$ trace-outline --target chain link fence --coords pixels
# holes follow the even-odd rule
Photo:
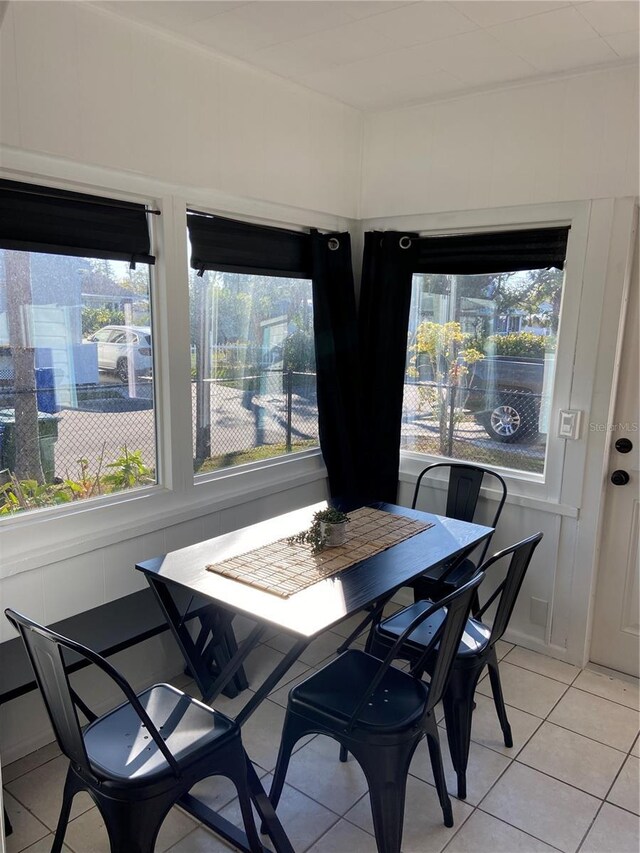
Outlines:
[[[474,395],[455,386],[416,381],[405,385],[402,432],[402,448],[411,451],[516,470],[543,473],[546,448],[546,408],[547,398],[540,394],[515,390],[497,390],[481,395]],[[456,404],[461,400],[462,406]]]
[[[108,466],[123,456],[124,447],[129,452],[140,452],[144,464],[155,473],[156,463],[156,447],[153,402],[153,382],[147,379],[137,381],[133,390],[125,383],[114,381],[94,386],[56,387],[41,383],[34,389],[24,389],[19,392],[7,384],[0,391],[0,470],[13,471],[16,459],[15,420],[16,393],[36,397],[38,411],[38,436],[43,473],[47,482],[81,479],[83,472],[90,477],[108,474],[111,470]],[[59,399],[67,399],[67,405],[61,407]]]
[[[316,382],[316,373],[275,370],[266,370],[255,374],[232,379],[218,378],[194,385],[192,397],[192,414],[195,468],[200,473],[250,461],[272,457],[319,446]]]
[[[192,382],[192,425],[195,472],[200,473],[319,446],[316,383],[315,373],[266,369],[248,376],[212,379],[202,383]],[[83,466],[90,476],[109,473],[109,465],[123,456],[123,448],[140,453],[145,466],[156,471],[156,442],[152,379],[138,380],[134,388],[106,376],[100,385],[74,388],[74,406],[62,408],[55,402],[61,391],[44,384],[21,392],[37,396],[41,461],[47,481],[79,479]],[[485,398],[485,407],[474,411],[469,408],[443,408],[442,389],[429,382],[412,382],[405,385],[402,437],[402,449],[535,473],[543,472],[546,446],[545,399],[542,395],[515,391],[495,392]],[[12,470],[15,463],[15,390],[6,383],[0,389],[0,469]]]

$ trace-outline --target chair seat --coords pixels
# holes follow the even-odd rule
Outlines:
[[[321,670],[293,688],[289,696],[289,708],[302,714],[346,723],[349,719],[380,667],[380,660],[360,650],[349,649]],[[398,669],[392,667],[387,670],[374,694],[359,716],[356,728],[370,730],[383,729],[387,732],[396,732],[412,728],[423,718],[428,695],[428,686]]]
[[[443,580],[426,576],[419,577],[411,584],[417,596],[422,599],[430,598],[433,592],[440,589],[443,595],[460,586],[473,576],[476,570],[476,565],[471,559],[465,559]],[[446,572],[450,564],[446,563],[441,566],[442,573]]]
[[[84,732],[85,747],[92,768],[97,775],[116,782],[149,782],[164,776],[172,776],[172,772],[165,758],[129,703],[125,703],[90,724]],[[203,748],[210,744],[219,747],[224,740],[238,735],[238,726],[234,721],[167,684],[157,684],[138,695],[139,700],[164,739],[169,750],[182,766],[188,764],[190,756],[201,760]]]
[[[468,618],[465,627],[458,649],[456,659],[466,659],[482,653],[487,647],[491,634],[491,630],[481,622],[472,618]],[[381,635],[386,636],[395,640],[419,614],[433,605],[429,600],[422,600],[415,603],[403,609],[396,614],[380,623],[378,630]],[[429,618],[422,622],[407,640],[407,646],[415,648],[417,652],[428,645],[444,618],[443,611],[438,611]]]

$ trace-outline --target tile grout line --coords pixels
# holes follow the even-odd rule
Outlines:
[[[566,689],[554,704],[545,717],[540,719],[540,723],[523,744],[517,754],[513,758],[507,768],[500,775],[491,786],[475,808],[483,813],[500,820],[507,825],[512,827],[522,832],[539,841],[552,847],[556,846],[543,839],[533,835],[520,827],[510,823],[507,821],[497,817],[493,814],[482,809],[482,805],[486,800],[490,794],[509,769],[511,769],[516,762],[521,766],[530,767],[522,762],[518,762],[518,757],[528,744],[539,731],[544,723],[548,722],[553,725],[549,719],[550,715],[562,699],[567,693],[571,685],[566,685]],[[528,768],[541,773],[549,778],[554,779],[562,784],[569,784],[542,771],[537,770],[537,768]],[[602,799],[594,817],[594,822],[604,803],[604,799]],[[576,848],[576,853],[584,841],[586,834],[585,834]],[[593,822],[591,822],[587,831],[589,831]],[[593,797],[597,800],[601,798]],[[506,706],[510,708],[515,706]],[[590,796],[595,796],[593,795],[587,794]],[[520,708],[515,710],[521,710]],[[586,792],[581,792],[582,793],[588,793]]]
[[[537,719],[539,722],[535,729],[523,743],[516,756],[512,758],[497,750],[492,750],[498,754],[502,755],[510,761],[500,773],[476,805],[466,804],[471,807],[471,810],[446,843],[439,853],[442,853],[447,849],[463,827],[477,810],[482,814],[486,814],[502,823],[515,829],[532,838],[537,838],[537,837],[515,825],[482,809],[482,804],[491,792],[516,761],[521,766],[526,767],[540,773],[545,776],[566,785],[571,788],[587,795],[599,801],[599,805],[595,814],[576,849],[578,852],[583,845],[586,838],[601,812],[604,805],[606,803],[627,813],[636,816],[634,812],[623,806],[620,806],[614,803],[609,803],[606,799],[618,780],[629,757],[633,757],[631,751],[634,747],[638,739],[638,735],[635,736],[630,746],[625,750],[619,749],[582,733],[573,731],[566,726],[553,722],[549,718],[558,705],[567,694],[570,688],[575,686],[575,682],[582,672],[587,670],[580,670],[570,682],[562,681],[558,679],[508,660],[508,656],[513,649],[518,647],[514,645],[499,661],[504,662],[525,671],[564,685],[565,689],[549,710],[545,717],[539,717],[531,712],[508,705],[507,707],[515,710],[522,711]],[[614,750],[625,757],[613,780],[608,788],[604,798],[599,797],[572,784],[529,765],[522,761],[518,757],[539,731],[541,727],[545,722],[589,740]],[[308,846],[303,849],[308,850],[315,845],[333,829],[342,820],[359,829],[368,835],[373,838],[372,834],[357,824],[356,824],[344,815],[340,815],[331,808],[303,791],[287,783],[294,790],[320,806],[332,815],[337,819],[316,839]],[[630,710],[635,710],[627,705],[612,699],[579,687],[574,687],[581,693],[608,701],[620,707],[624,707]],[[59,758],[60,754],[42,762],[42,763],[23,772],[10,781],[13,782],[23,778],[32,772],[34,772]],[[44,823],[25,805],[9,791],[8,792],[49,834],[44,836],[44,839],[54,835],[49,827]],[[330,654],[327,658],[314,664],[304,664],[307,668],[307,674],[322,667],[324,660],[328,660],[331,656]],[[368,793],[364,792],[347,810],[348,811],[361,802],[363,798],[368,797]],[[184,835],[184,839],[197,830],[203,824],[197,823],[193,830]],[[417,776],[410,774],[417,780],[434,787],[430,782]],[[472,741],[477,745],[490,750],[491,748],[477,741]],[[279,650],[270,646],[266,642],[263,644],[273,651],[279,652]],[[553,845],[543,839],[537,839],[553,848]],[[290,682],[286,682],[275,689],[284,688]],[[280,708],[283,708],[272,700],[269,695],[268,699]],[[266,774],[274,771],[262,768]],[[452,799],[464,802],[456,797],[452,795]],[[308,742],[299,748],[301,749],[308,744]],[[86,814],[86,811],[75,817]],[[490,696],[484,698],[491,700]],[[29,848],[22,848],[23,851]]]
[[[640,708],[635,708],[608,697],[605,697],[599,694],[589,691],[577,686],[571,685],[574,689],[591,696],[602,699],[605,701],[609,701],[621,707],[626,708],[629,710],[634,711],[638,714]]]
[[[553,726],[572,733],[584,738],[594,743],[607,747],[628,757],[632,754],[629,750],[633,748],[633,743],[630,748],[626,750],[618,748],[597,739],[597,738],[582,733],[569,728],[565,725],[545,718],[542,723],[546,722]]]
[[[640,707],[632,707],[616,700],[575,685],[575,682],[583,672],[592,672],[591,670],[581,669],[574,677],[570,683],[562,680],[514,662],[507,660],[511,650],[498,663],[504,662],[510,665],[553,681],[565,685],[567,689],[572,688],[578,690],[583,693],[596,697],[636,712],[640,711]],[[481,680],[485,679],[487,675],[485,672]],[[534,654],[540,654],[536,652]],[[561,661],[559,663],[565,663]],[[597,675],[599,673],[593,673]]]

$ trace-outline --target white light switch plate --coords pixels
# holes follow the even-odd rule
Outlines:
[[[558,437],[574,440],[579,438],[582,411],[578,410],[561,410],[559,414]]]

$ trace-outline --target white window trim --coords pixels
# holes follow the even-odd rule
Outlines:
[[[581,302],[591,202],[586,201],[447,213],[383,218],[366,220],[361,223],[364,231],[389,229],[417,231],[422,235],[462,233],[570,225],[567,249],[567,260],[561,312],[555,377],[544,475],[518,471],[492,466],[508,480],[509,502],[549,509],[566,515],[577,516],[579,510],[581,489],[576,488],[574,501],[562,502],[563,472],[567,441],[557,437],[556,427],[559,410],[570,407],[578,329],[579,310]],[[433,462],[442,461],[443,457],[401,451],[400,476],[402,482],[414,482],[420,470]],[[584,431],[580,443],[585,443]]]
[[[251,224],[261,225],[278,228],[284,228],[306,234],[313,225],[299,224],[304,217],[299,215],[297,223],[286,221],[281,219],[267,218],[263,215],[250,215],[244,214],[238,215],[234,212],[223,208],[213,208],[203,200],[197,201],[182,200],[181,203],[185,206],[184,229],[184,254],[187,259],[186,275],[188,279],[190,269],[187,248],[188,244],[186,232],[187,210],[196,210],[201,213],[226,217]],[[317,447],[241,465],[237,465],[200,474],[193,471],[193,481],[196,486],[210,482],[219,482],[230,476],[245,474],[256,468],[268,468],[272,463],[298,461],[311,457],[319,457],[322,464],[321,452],[319,445]],[[343,226],[344,230],[349,230],[347,226]],[[197,195],[189,198],[197,198]]]
[[[202,517],[275,493],[326,480],[326,469],[319,449],[244,466],[240,472],[229,468],[194,482],[190,390],[188,274],[186,230],[186,206],[215,211],[223,215],[267,223],[353,232],[355,223],[345,218],[273,203],[236,198],[216,191],[199,191],[109,169],[61,161],[51,157],[3,148],[2,178],[143,203],[161,210],[161,216],[155,218],[152,239],[157,260],[152,278],[157,469],[158,485],[83,502],[29,512],[0,520],[0,579],[72,557],[87,554],[121,539],[128,539],[162,530],[168,526]]]

